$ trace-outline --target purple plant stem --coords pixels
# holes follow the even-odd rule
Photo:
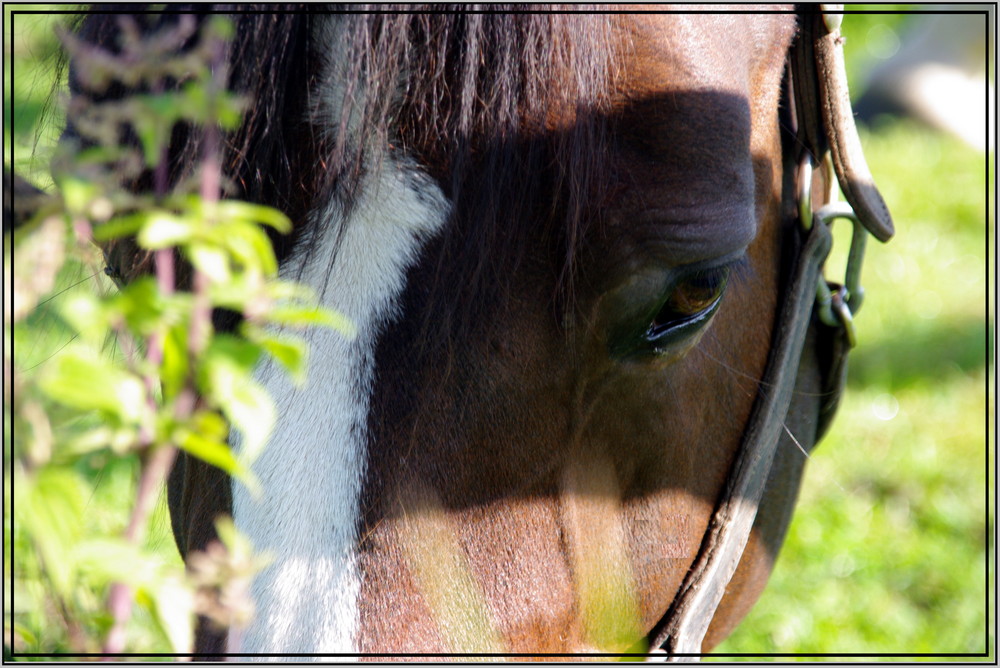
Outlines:
[[[153,430],[144,424],[139,433],[140,443],[145,449],[140,457],[140,476],[134,505],[123,537],[128,543],[136,544],[150,512],[155,494],[168,474],[176,455],[176,447],[166,444],[149,450],[155,439]],[[109,592],[108,607],[114,621],[105,641],[103,651],[109,654],[122,653],[125,647],[127,623],[131,616],[133,597],[131,587],[121,582],[113,582]],[[154,257],[155,271],[159,292],[166,297],[173,294],[176,281],[173,248],[155,250]],[[153,171],[154,189],[157,200],[161,201],[168,191],[168,146],[161,148],[160,159]],[[158,369],[162,363],[164,331],[157,331],[148,336],[146,357],[149,369]],[[157,412],[155,393],[157,382],[156,376],[151,372],[144,377],[147,404],[152,414]],[[163,91],[162,81],[156,80],[152,87],[155,94]]]
[[[137,543],[142,529],[145,525],[159,490],[170,469],[176,454],[175,447],[165,446],[146,451],[143,456],[142,472],[139,480],[135,503],[124,536],[126,541],[133,544]],[[102,651],[107,654],[116,654],[124,652],[126,624],[131,615],[133,597],[131,587],[121,582],[114,582],[110,589],[108,607],[115,621],[107,637]],[[114,660],[113,657],[104,657],[104,660]]]
[[[189,338],[189,354],[193,360],[198,357],[207,344],[211,326],[211,305],[208,292],[210,285],[208,275],[195,269],[192,286],[193,296],[192,317]],[[210,211],[218,200],[221,177],[218,155],[218,129],[210,124],[205,131],[202,171],[201,196],[205,211]]]
[[[202,160],[201,198],[206,211],[211,211],[219,200],[221,187],[220,135],[218,126],[214,123],[207,123],[204,134]],[[207,344],[211,329],[211,305],[208,292],[210,285],[209,277],[202,272],[194,271],[193,286],[194,301],[189,339],[189,354],[196,359]],[[209,66],[212,72],[208,93],[209,104],[213,103],[225,85],[226,69],[224,65],[225,45],[222,41],[215,39],[210,44],[211,51]]]
[[[170,444],[144,450],[136,502],[124,538],[131,543],[136,543],[150,511],[155,492],[166,477],[176,456],[176,448]],[[196,359],[207,344],[211,326],[211,304],[208,292],[210,286],[209,279],[204,273],[195,270],[193,280],[194,301],[189,336],[189,353],[192,359]],[[220,137],[218,127],[210,122],[204,132],[201,196],[206,209],[219,200],[221,184],[221,166],[219,158]],[[125,643],[125,626],[131,615],[132,591],[126,584],[116,582],[112,584],[108,606],[115,622],[105,641],[104,652],[109,654],[122,653]],[[157,250],[154,258],[159,289],[164,296],[172,294],[175,286],[174,249]],[[222,89],[226,74],[223,64],[224,44],[217,40],[212,45],[211,67],[214,75],[208,92],[210,99]],[[148,338],[147,357],[151,368],[158,368],[162,360],[162,333],[157,332]],[[175,407],[181,420],[190,416],[195,406],[194,395],[190,388],[184,388]],[[166,152],[154,171],[154,186],[160,198],[167,192]],[[156,378],[146,377],[147,398],[155,412],[154,386]],[[149,433],[142,444],[151,445],[153,435]]]
[[[171,445],[154,446],[155,435],[151,426],[143,425],[139,433],[140,445],[144,448],[140,457],[141,471],[134,505],[124,535],[126,542],[136,544],[148,517],[156,492],[166,478],[176,454],[176,449]],[[103,651],[108,654],[120,653],[124,651],[126,626],[131,614],[133,597],[131,587],[121,582],[115,582],[111,585],[108,601],[108,607],[114,621],[105,641]],[[154,258],[159,289],[165,295],[173,294],[174,287],[174,266],[172,249],[157,250]],[[151,369],[160,368],[163,352],[163,331],[153,332],[148,339],[146,357]],[[156,377],[152,374],[147,374],[144,379],[147,404],[152,414],[156,413],[156,401],[155,397]]]

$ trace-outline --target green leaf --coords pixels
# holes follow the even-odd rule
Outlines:
[[[248,539],[240,533],[230,517],[224,516],[220,516],[215,522],[216,531],[220,541],[235,558],[248,557],[252,551],[252,547]]]
[[[225,248],[235,260],[249,271],[261,272],[270,276],[277,273],[277,265],[272,246],[265,232],[257,224],[247,221],[227,220],[214,226],[205,232],[207,237],[221,248]]]
[[[134,423],[139,421],[144,411],[145,393],[143,384],[139,378],[118,367],[110,360],[86,347],[78,345],[68,347],[62,353],[51,360],[39,380],[39,386],[51,399],[80,411],[96,410],[125,423]]]
[[[59,186],[66,208],[71,215],[78,216],[84,215],[92,201],[101,194],[99,186],[93,182],[74,177],[67,177],[60,180]]]
[[[265,390],[258,383],[252,381],[232,386],[229,394],[220,403],[230,422],[241,432],[243,439],[241,443],[240,458],[248,465],[254,461],[267,442],[276,421],[276,413],[273,402]]]
[[[260,276],[252,277],[245,274],[233,274],[227,283],[210,283],[209,294],[213,306],[219,306],[231,309],[235,311],[244,311],[247,305],[258,298],[263,280]]]
[[[248,464],[253,461],[268,439],[276,419],[276,412],[272,401],[264,389],[253,380],[252,373],[261,352],[261,347],[251,342],[231,336],[217,335],[203,354],[199,386],[204,396],[209,397],[213,404],[220,406],[231,424],[239,430],[243,437],[240,459]]]
[[[270,240],[260,227],[252,224],[245,224],[245,235],[241,238],[237,237],[241,244],[232,246],[233,252],[243,259],[245,267],[251,271],[259,271],[269,277],[276,275],[278,270],[277,261]]]
[[[338,331],[347,338],[352,339],[356,336],[356,329],[353,322],[339,312],[319,306],[282,303],[269,310],[265,317],[267,321],[277,324],[296,327],[309,326],[322,326],[331,328]]]
[[[205,352],[202,362],[203,368],[209,371],[216,366],[232,367],[238,371],[248,376],[252,373],[261,353],[260,347],[251,342],[230,334],[220,333],[213,338]]]
[[[206,28],[209,34],[221,40],[226,41],[233,39],[235,32],[235,25],[232,20],[224,16],[218,15],[212,15],[207,24]]]
[[[175,442],[178,446],[193,456],[211,465],[215,466],[230,475],[237,476],[241,469],[241,465],[226,442],[207,437],[195,431],[182,430],[176,433]]]
[[[215,203],[215,210],[210,213],[219,220],[234,220],[257,223],[275,228],[279,232],[287,234],[292,228],[292,224],[289,218],[277,209],[257,204],[235,200],[223,200]]]
[[[113,428],[109,426],[102,426],[69,435],[59,445],[58,454],[67,457],[78,457],[89,453],[107,448],[119,456],[139,445],[139,431],[137,425],[126,425]]]
[[[224,418],[215,411],[207,410],[202,409],[196,412],[190,419],[185,428],[197,433],[205,438],[219,442],[225,442],[229,431],[229,427]]]
[[[20,475],[14,489],[16,520],[15,529],[29,533],[43,563],[46,572],[57,594],[65,599],[70,596],[75,582],[75,562],[70,558],[72,547],[81,535],[85,502],[85,483],[74,470],[62,467],[47,467],[39,470],[32,476]]]
[[[231,447],[227,444],[228,426],[220,416],[212,411],[202,410],[195,414],[186,425],[178,425],[171,440],[191,455],[221,469],[229,475],[242,481],[256,495],[259,491],[259,482],[241,459],[237,458]]]
[[[146,220],[146,216],[141,214],[130,214],[113,218],[103,223],[96,225],[93,230],[93,236],[95,241],[102,242],[117,238],[135,234],[142,226]]]
[[[192,300],[191,294],[186,292],[176,292],[166,296],[160,291],[155,278],[151,276],[143,276],[130,283],[112,298],[109,311],[116,311],[124,316],[130,331],[143,337],[147,337],[167,326],[179,325],[187,327]]]
[[[217,105],[217,122],[222,129],[228,131],[233,131],[238,129],[242,120],[242,114],[244,106],[242,98],[227,91],[224,91],[218,95]]]
[[[160,370],[160,378],[163,390],[164,401],[168,402],[178,395],[183,388],[188,377],[189,368],[188,351],[188,328],[182,325],[169,328],[163,339],[163,355]]]
[[[114,146],[93,145],[77,150],[73,155],[73,162],[79,167],[89,165],[103,165],[118,159],[123,155],[124,147]]]
[[[163,150],[169,141],[171,131],[176,120],[175,103],[171,96],[165,94],[158,96],[144,96],[140,98],[132,98],[137,103],[131,107],[134,111],[132,118],[132,125],[140,140],[143,150],[143,154],[146,166],[153,169],[163,158]]]
[[[146,214],[144,223],[137,236],[138,243],[143,247],[152,250],[176,246],[189,241],[195,233],[195,227],[189,219],[164,211],[151,211]]]
[[[178,577],[156,580],[151,587],[154,606],[154,618],[160,629],[169,640],[174,653],[182,654],[191,652],[193,648],[195,619],[194,614],[194,595],[188,586]]]
[[[189,245],[185,250],[186,254],[197,270],[205,274],[215,283],[228,283],[231,279],[229,257],[223,249],[208,244],[195,242]]]
[[[127,542],[124,538],[110,537],[86,538],[73,547],[71,557],[81,572],[87,574],[102,585],[114,582],[121,582],[134,587],[139,586],[155,578],[159,563],[159,559],[145,553],[136,545]]]
[[[181,117],[199,124],[204,124],[211,121],[208,113],[210,106],[203,82],[195,80],[187,83],[182,86],[180,94],[177,99],[179,106],[179,113]]]
[[[245,336],[264,348],[270,356],[282,364],[292,378],[294,383],[300,386],[305,380],[306,363],[308,350],[305,342],[297,337],[276,335],[244,322],[243,331]]]
[[[266,291],[268,298],[274,301],[291,301],[316,302],[315,292],[310,286],[292,281],[280,280],[270,280],[266,286]]]
[[[161,125],[165,126],[169,130],[174,121],[178,117],[181,104],[181,95],[174,91],[163,91],[153,94],[135,94],[130,98],[144,111],[148,111],[151,116],[160,120]]]
[[[146,551],[122,538],[97,537],[84,540],[72,550],[71,561],[76,563],[82,575],[88,575],[91,586],[105,586],[113,582],[121,582],[135,589],[135,600],[153,613],[154,621],[170,642],[175,652],[189,652],[193,636],[193,596],[189,586],[183,581],[178,568],[172,568],[165,563],[160,555]]]

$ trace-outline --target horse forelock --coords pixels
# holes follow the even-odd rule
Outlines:
[[[414,158],[437,182],[453,206],[439,258],[441,285],[463,276],[464,295],[442,294],[434,327],[447,338],[459,340],[488,304],[506,296],[507,280],[528,249],[545,241],[556,255],[560,275],[552,299],[571,309],[575,271],[582,241],[609,179],[604,154],[608,77],[614,66],[610,16],[580,13],[523,13],[528,7],[489,4],[470,12],[466,6],[290,6],[281,14],[253,5],[240,8],[259,11],[236,14],[234,37],[227,50],[228,87],[249,101],[242,126],[224,137],[224,169],[229,196],[277,207],[296,224],[292,236],[271,235],[280,261],[330,230],[310,230],[318,218],[309,215],[334,196],[350,207],[360,179],[390,153]],[[168,152],[172,185],[193,174],[202,157],[202,134],[183,124],[175,129]],[[117,6],[99,7],[82,22],[80,33],[105,48],[118,49]],[[127,278],[149,269],[144,252],[126,243],[114,258]],[[139,20],[139,30],[150,33],[179,20],[175,14]],[[211,12],[226,13],[228,5],[190,7],[200,22]],[[151,187],[148,172],[135,187]],[[126,94],[117,88],[109,96]]]
[[[508,297],[510,276],[529,250],[546,243],[557,257],[558,279],[552,301],[568,308],[580,244],[608,179],[603,149],[609,66],[612,58],[609,17],[577,14],[523,14],[513,6],[488,6],[474,14],[457,7],[407,7],[379,7],[379,13],[352,13],[319,18],[313,30],[316,51],[328,62],[314,97],[309,119],[324,144],[322,199],[338,197],[349,205],[362,174],[377,170],[387,156],[414,158],[435,180],[453,207],[436,255],[437,268],[429,292],[427,343],[461,340],[489,306]],[[572,121],[554,129],[552,120],[569,115]],[[458,296],[451,289],[457,282],[464,287]]]
[[[283,264],[283,273],[314,286],[324,303],[345,313],[359,329],[353,344],[316,333],[308,386],[293,392],[265,368],[257,375],[282,406],[275,437],[253,468],[273,496],[259,508],[234,486],[234,518],[255,542],[278,554],[274,567],[254,581],[254,595],[268,616],[243,637],[244,649],[275,647],[316,649],[349,646],[357,631],[361,573],[356,553],[361,514],[372,507],[363,490],[370,483],[370,401],[382,361],[376,346],[383,336],[399,341],[404,327],[415,352],[435,353],[450,347],[511,289],[509,282],[526,253],[542,244],[552,249],[552,284],[570,285],[572,259],[603,183],[601,106],[608,68],[607,19],[588,17],[599,29],[593,33],[578,16],[368,13],[306,16],[309,57],[306,102],[297,122],[306,125],[317,163],[291,163],[296,172],[314,174],[309,212],[297,222],[300,236]],[[247,125],[281,114],[285,65],[281,58],[253,86],[255,100]],[[422,303],[411,304],[410,285],[419,283]],[[567,127],[553,128],[552,118],[576,117]],[[306,637],[306,619],[315,620],[316,637]],[[426,282],[412,279],[412,271],[421,263]],[[232,49],[238,55],[249,37],[244,36]],[[400,323],[404,308],[411,323]]]

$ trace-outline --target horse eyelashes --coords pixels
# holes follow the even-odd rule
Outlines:
[[[720,269],[701,272],[680,282],[674,289],[657,315],[654,325],[666,326],[675,321],[695,316],[710,308],[721,296],[725,288],[728,278],[728,269]]]
[[[700,271],[684,278],[676,284],[650,324],[645,336],[646,340],[653,345],[655,349],[662,348],[692,333],[708,320],[718,307],[728,281],[730,267],[723,267]]]
[[[733,267],[737,262],[698,270],[679,268],[641,273],[624,287],[610,293],[607,307],[609,315],[608,347],[610,355],[619,360],[643,361],[652,358],[682,354],[705,328],[720,305]]]

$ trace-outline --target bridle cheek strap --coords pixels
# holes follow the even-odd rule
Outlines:
[[[846,199],[862,225],[881,242],[886,242],[894,235],[894,227],[888,208],[876,186],[866,162],[854,120],[854,114],[850,99],[843,53],[843,39],[838,29],[829,30],[824,15],[812,14],[803,17],[801,43],[811,43],[815,59],[806,56],[803,60],[815,62],[816,85],[819,93],[818,101],[835,174]],[[822,155],[822,145],[814,145],[818,150],[816,156]]]
[[[859,284],[864,245],[868,232],[883,242],[893,235],[892,220],[866,165],[850,107],[837,14],[821,14],[812,6],[799,6],[800,33],[792,48],[788,77],[793,94],[800,155],[794,156],[785,169],[801,164],[794,204],[783,208],[795,224],[799,250],[787,275],[786,294],[776,321],[769,361],[738,453],[695,560],[665,617],[650,635],[650,649],[663,649],[672,661],[701,656],[704,637],[742,557],[763,495],[795,389],[803,349],[810,327],[817,327],[818,357],[824,360],[823,385],[824,401],[818,405],[817,440],[832,417],[844,384],[847,351],[854,345],[853,314],[860,306],[863,293]],[[844,285],[826,282],[822,267],[833,243],[829,225],[837,217],[853,220],[855,228]],[[822,165],[829,161],[848,202],[828,202],[829,196],[811,197],[813,167]]]
[[[775,452],[792,397],[803,346],[810,323],[816,294],[815,287],[832,244],[832,235],[826,225],[815,225],[809,233],[793,271],[791,290],[784,303],[775,339],[780,343],[772,352],[739,454],[731,469],[721,504],[715,509],[698,556],[666,617],[669,621],[655,638],[651,647],[662,647],[674,658],[700,655],[702,641],[729,582],[736,570],[749,537],[770,471]]]

